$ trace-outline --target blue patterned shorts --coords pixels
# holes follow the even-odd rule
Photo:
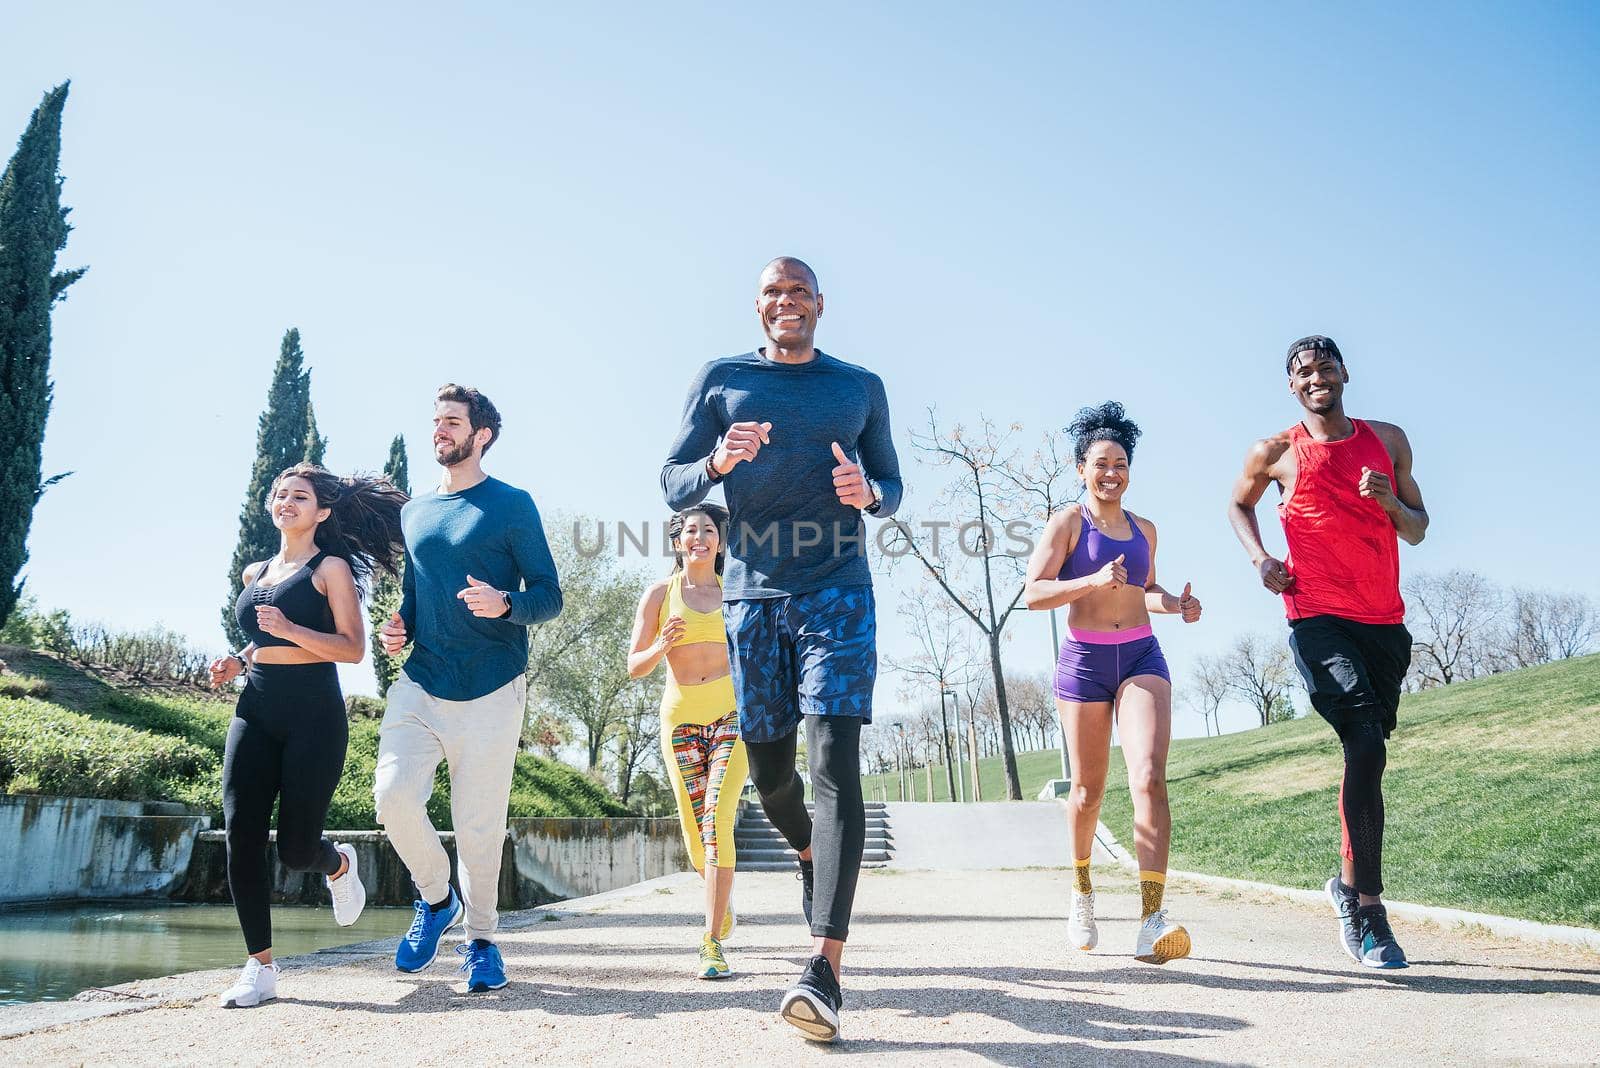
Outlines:
[[[794,732],[804,715],[856,717],[870,723],[872,695],[877,669],[875,601],[871,585],[828,589],[786,597],[728,601],[723,610],[742,739],[757,743],[781,740]]]

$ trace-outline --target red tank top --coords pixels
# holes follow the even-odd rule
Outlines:
[[[1289,619],[1329,614],[1362,623],[1390,624],[1403,622],[1405,609],[1399,588],[1398,534],[1388,516],[1377,502],[1360,496],[1359,487],[1363,466],[1394,478],[1393,462],[1384,444],[1366,422],[1352,418],[1355,433],[1341,441],[1319,442],[1299,423],[1289,430],[1297,471],[1292,494],[1277,506],[1289,547],[1285,564],[1295,580],[1284,596]]]

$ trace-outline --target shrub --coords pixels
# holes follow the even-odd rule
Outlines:
[[[15,675],[0,676],[0,697],[27,697],[42,698],[49,693],[50,687],[47,681],[29,676]]]
[[[0,790],[9,793],[36,793],[139,801],[173,799],[178,793],[199,798],[207,792],[188,788],[221,774],[215,754],[179,738],[152,735],[117,724],[100,721],[40,701],[0,697]],[[206,805],[213,811],[221,805]]]
[[[346,699],[347,716],[353,719],[366,719],[381,720],[384,714],[386,705],[383,699],[365,695],[348,695]]]

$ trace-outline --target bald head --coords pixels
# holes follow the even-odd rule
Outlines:
[[[761,272],[756,307],[764,330],[771,344],[768,358],[780,359],[784,353],[794,354],[803,360],[811,358],[817,321],[823,312],[823,303],[815,273],[805,262],[793,257],[781,256],[770,261]]]
[[[789,256],[780,256],[770,261],[763,269],[761,279],[764,284],[769,278],[795,275],[806,278],[813,292],[817,291],[818,285],[817,276],[810,266],[798,258]]]

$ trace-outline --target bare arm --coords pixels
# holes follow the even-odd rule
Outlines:
[[[1173,595],[1157,583],[1155,565],[1157,542],[1157,531],[1153,522],[1137,517],[1132,517],[1146,537],[1150,552],[1150,567],[1145,588],[1145,604],[1147,611],[1153,614],[1181,614],[1186,622],[1196,622],[1200,616],[1201,606],[1199,600],[1192,596],[1192,584],[1186,584],[1182,595]]]
[[[1283,593],[1294,581],[1282,563],[1268,553],[1263,543],[1255,509],[1269,485],[1278,480],[1277,468],[1289,446],[1287,438],[1280,436],[1257,441],[1247,455],[1242,473],[1234,485],[1228,508],[1229,523],[1257,569],[1264,586],[1273,593]]]
[[[1402,429],[1391,424],[1371,423],[1388,450],[1394,464],[1394,478],[1392,483],[1380,472],[1364,471],[1360,488],[1361,495],[1376,500],[1388,515],[1400,538],[1415,546],[1424,539],[1429,520],[1413,470],[1413,455],[1409,440]]]
[[[642,598],[636,612],[627,665],[630,678],[642,678],[654,671],[669,649],[682,635],[685,622],[679,617],[671,617],[664,628],[658,627],[659,615],[667,590],[667,582],[658,582],[650,587]]]

